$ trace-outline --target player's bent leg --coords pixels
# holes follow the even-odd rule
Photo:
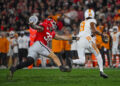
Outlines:
[[[34,61],[33,57],[28,57],[27,60],[19,64],[15,67],[17,69],[15,70],[21,69],[25,67],[27,67],[32,64],[34,63]]]
[[[73,60],[73,64],[77,64],[84,65],[85,63],[85,48],[78,48],[80,47],[79,45],[77,50],[79,59],[77,59]]]
[[[13,75],[16,70],[21,69],[30,65],[34,63],[34,59],[32,57],[28,57],[26,61],[22,62],[16,66],[15,67],[11,66],[13,67],[10,67],[9,71],[10,69],[10,73],[8,78],[12,79]]]
[[[72,70],[69,68],[67,68],[62,65],[58,57],[52,52],[51,51],[49,55],[48,56],[48,57],[53,59],[53,60],[59,68],[61,70],[59,71],[66,72],[70,72]]]
[[[55,62],[57,66],[61,66],[61,63],[58,57],[52,52],[49,52],[51,53],[47,56],[51,58],[52,58],[54,62]]]

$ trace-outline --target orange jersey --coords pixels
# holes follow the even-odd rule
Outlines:
[[[104,28],[104,26],[97,26],[96,28],[99,32],[103,32]]]
[[[71,46],[70,41],[64,41],[64,50],[68,51],[71,50]]]
[[[96,44],[99,49],[101,48],[102,41],[102,37],[100,35],[96,35]]]
[[[108,39],[108,43],[106,43],[102,42],[101,46],[105,47],[106,49],[110,49],[110,37],[111,36],[107,35]]]
[[[0,52],[4,53],[8,53],[9,49],[9,40],[8,42],[7,38],[0,38]]]
[[[62,40],[58,40],[52,39],[52,51],[55,52],[60,52],[64,49],[63,42]]]

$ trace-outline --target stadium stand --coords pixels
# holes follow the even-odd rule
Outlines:
[[[91,8],[95,10],[96,17],[97,23],[97,30],[99,30],[101,32],[106,31],[108,36],[109,36],[113,29],[113,26],[117,26],[118,28],[118,33],[120,30],[120,0],[0,0],[0,41],[0,46],[3,47],[3,45],[1,45],[3,40],[1,38],[2,38],[2,34],[1,32],[5,32],[6,33],[6,37],[9,37],[9,32],[14,31],[19,34],[20,31],[30,32],[27,30],[29,29],[28,22],[29,17],[34,13],[35,14],[39,14],[39,20],[40,22],[44,20],[44,19],[48,17],[52,17],[57,23],[58,29],[57,27],[57,31],[59,31],[63,32],[65,28],[69,28],[71,32],[71,34],[74,30],[72,25],[73,25],[74,23],[79,30],[79,25],[82,20],[84,20],[84,12],[87,8]],[[102,40],[100,36],[96,36],[96,43],[101,51],[105,51],[104,50],[100,48],[104,47],[109,46],[108,50],[110,53],[109,57],[111,62],[109,62],[109,66],[113,65],[112,64],[112,56],[111,51],[112,51],[111,47],[112,45],[110,40],[110,43],[109,44],[105,46],[105,43],[103,47],[103,45]],[[0,57],[0,66],[1,65],[3,65],[2,57]],[[118,63],[118,59],[120,62],[120,58],[119,56],[119,60],[117,56],[117,65]],[[0,47],[0,56],[1,56],[2,51]],[[56,49],[54,50],[54,52],[59,52]],[[65,50],[59,50],[61,51],[63,52]],[[59,42],[57,41],[53,40],[55,42]],[[55,48],[53,47],[52,47],[53,50]],[[105,57],[104,59],[106,59],[106,54]],[[51,45],[54,46],[55,44]],[[106,64],[106,62],[103,63]],[[120,50],[119,53],[120,55]],[[7,62],[8,58],[6,61]],[[111,37],[109,38],[111,39]],[[58,41],[60,42],[62,41]],[[119,45],[120,47],[120,44]]]

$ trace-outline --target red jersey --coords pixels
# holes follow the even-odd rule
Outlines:
[[[53,40],[51,39],[55,37],[55,31],[53,31],[51,32],[48,27],[47,24],[48,23],[43,23],[45,22],[39,24],[39,25],[44,27],[44,30],[41,32],[37,32],[36,35],[35,41],[40,41],[44,44],[47,45],[47,43],[51,40]]]

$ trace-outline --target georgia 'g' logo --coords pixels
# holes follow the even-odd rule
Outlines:
[[[38,17],[36,16],[31,16],[29,19],[29,23],[31,23],[36,24],[38,21]]]

